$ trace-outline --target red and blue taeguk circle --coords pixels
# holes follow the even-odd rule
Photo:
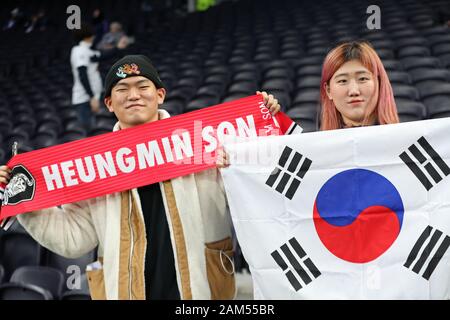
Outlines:
[[[325,183],[319,191],[314,204],[314,221],[316,230],[320,239],[327,249],[336,256],[344,260],[355,263],[364,263],[369,262],[379,257],[391,246],[398,236],[402,226],[404,211],[403,203],[399,193],[393,184],[382,175],[366,169],[351,169],[336,174]]]

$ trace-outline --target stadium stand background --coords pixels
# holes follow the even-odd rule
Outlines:
[[[206,11],[186,14],[181,0],[176,2],[182,7],[156,11],[149,14],[142,13],[142,0],[112,1],[92,1],[78,1],[84,19],[89,17],[94,8],[101,8],[109,21],[120,21],[135,41],[127,52],[146,54],[152,59],[168,89],[168,93],[163,108],[176,115],[254,94],[256,90],[265,90],[275,95],[287,114],[302,125],[306,132],[318,130],[319,88],[322,61],[328,51],[340,41],[363,39],[370,41],[382,59],[393,86],[401,121],[410,121],[450,116],[450,27],[444,23],[450,19],[448,0],[408,0],[376,1],[381,10],[381,30],[369,30],[366,25],[367,16],[366,10],[372,1],[348,0],[335,1],[259,0],[224,1]],[[104,108],[96,117],[96,126],[88,133],[77,124],[76,113],[70,105],[72,81],[69,56],[73,44],[71,33],[65,26],[68,15],[66,9],[72,1],[47,0],[43,1],[1,1],[0,20],[2,27],[13,8],[19,7],[30,13],[44,7],[48,18],[48,29],[25,34],[22,29],[0,32],[0,163],[5,163],[10,158],[12,141],[18,141],[22,152],[109,132],[117,119]],[[83,272],[86,264],[96,259],[94,251],[79,259],[71,260],[55,255],[39,245],[16,223],[10,232],[0,231],[0,300],[20,296],[30,299],[89,299],[85,275],[78,290],[67,289],[67,266],[78,265]],[[103,78],[116,56],[99,65]],[[246,266],[242,255],[236,254],[236,265],[238,272]]]

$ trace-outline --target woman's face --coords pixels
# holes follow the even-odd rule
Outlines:
[[[378,82],[374,75],[357,60],[352,60],[345,63],[335,72],[330,80],[328,86],[326,83],[326,91],[329,99],[333,100],[334,104],[341,115],[346,126],[358,126],[362,124],[368,110],[372,110],[378,100]]]

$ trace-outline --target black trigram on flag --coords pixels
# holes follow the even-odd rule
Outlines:
[[[312,161],[299,153],[286,146],[283,151],[281,156],[278,162],[278,166],[274,169],[265,184],[273,188],[275,184],[275,190],[284,195],[289,199],[292,199],[306,173],[309,169],[312,163]],[[277,179],[280,177],[281,175],[281,179]]]
[[[301,281],[305,287],[307,285],[314,279],[320,276],[321,273],[311,260],[311,259],[307,257],[306,253],[296,239],[293,237],[286,243],[281,246],[279,250],[272,251],[271,255],[278,265],[284,271],[287,278],[296,291],[300,290],[302,287]],[[292,271],[295,270],[296,274]],[[289,242],[290,246],[287,246]]]
[[[446,252],[450,245],[450,237],[441,231],[430,226],[427,226],[418,239],[412,249],[404,265],[408,270],[412,265],[412,271],[420,275],[422,269],[423,270],[422,277],[428,280]]]
[[[444,177],[450,174],[450,169],[438,153],[433,148],[424,137],[421,137],[416,144],[411,145],[408,149],[409,152],[405,151],[399,155],[402,160],[410,169],[426,189],[428,191],[436,184],[440,182]],[[417,160],[420,164],[420,166],[416,164]]]

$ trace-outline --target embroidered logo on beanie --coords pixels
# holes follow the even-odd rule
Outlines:
[[[134,63],[130,64],[125,64],[117,69],[116,75],[119,77],[124,78],[128,75],[138,75],[141,73],[139,69],[139,66]]]

